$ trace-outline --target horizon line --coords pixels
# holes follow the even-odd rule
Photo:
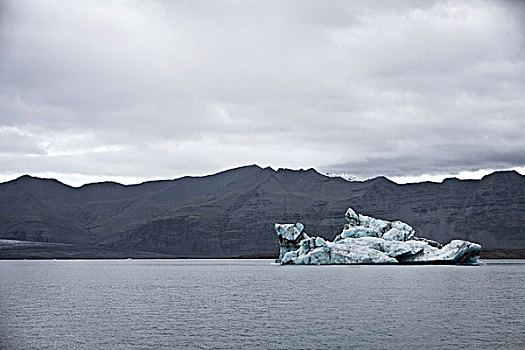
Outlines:
[[[105,175],[89,175],[69,173],[51,172],[42,172],[35,175],[27,173],[19,175],[0,175],[0,185],[18,180],[24,177],[35,178],[45,180],[54,180],[73,188],[79,188],[90,185],[108,183],[112,183],[123,186],[136,186],[151,182],[170,181],[178,180],[186,177],[193,178],[202,178],[216,175],[227,172],[250,167],[257,167],[263,170],[268,168],[275,172],[280,170],[299,171],[304,171],[313,170],[323,176],[331,178],[340,178],[350,182],[365,182],[380,178],[384,178],[393,183],[400,185],[423,183],[442,183],[447,180],[456,179],[461,181],[468,180],[480,180],[489,175],[500,172],[514,172],[525,177],[525,167],[518,167],[503,169],[482,169],[475,171],[463,171],[456,174],[428,174],[401,176],[391,176],[381,175],[365,178],[359,178],[347,173],[337,172],[322,172],[313,167],[296,169],[284,167],[277,168],[277,170],[270,166],[261,166],[257,164],[249,164],[225,169],[205,174],[191,175],[180,175],[172,178],[164,177],[142,177],[115,175],[103,176]],[[61,177],[68,177],[69,174],[70,180],[65,180]],[[84,181],[77,181],[84,177]],[[86,180],[91,177],[95,180]],[[77,178],[76,182],[73,178]]]

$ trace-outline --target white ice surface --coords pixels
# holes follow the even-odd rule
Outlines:
[[[296,243],[290,242],[298,239],[305,227],[301,224],[276,224],[275,229],[281,238],[281,245],[280,264],[349,264],[372,263],[392,264],[397,263],[421,263],[444,262],[471,264],[478,264],[481,246],[467,241],[455,240],[442,247],[432,241],[416,238],[412,227],[400,221],[391,222],[358,214],[353,209],[349,208],[345,215],[348,222],[341,233],[331,242],[319,237],[309,237],[303,233],[303,239]]]

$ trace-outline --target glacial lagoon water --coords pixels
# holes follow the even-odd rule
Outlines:
[[[492,260],[481,266],[279,266],[268,260],[51,260],[47,261],[0,261],[0,349],[219,349],[401,349],[457,349],[525,349],[525,260]]]

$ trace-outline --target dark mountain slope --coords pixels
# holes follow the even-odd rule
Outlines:
[[[349,205],[361,213],[391,220],[402,220],[412,225],[420,235],[443,242],[456,238],[466,239],[481,243],[486,248],[525,248],[525,236],[523,229],[525,222],[525,177],[515,172],[496,172],[478,181],[449,179],[441,183],[426,183],[398,185],[382,177],[363,182],[349,182],[340,178],[330,178],[317,173],[314,169],[297,171],[246,166],[203,177],[186,177],[174,180],[148,182],[138,185],[126,186],[109,182],[86,185],[79,188],[72,188],[54,180],[39,179],[26,176],[0,185],[0,238],[70,244],[79,249],[103,249],[106,257],[110,251],[128,252],[143,251],[180,256],[233,256],[276,253],[279,246],[272,226],[276,222],[304,222],[308,233],[323,236],[330,239],[339,233],[344,222],[343,214]]]

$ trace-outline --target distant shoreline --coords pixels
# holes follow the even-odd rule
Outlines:
[[[0,260],[52,260],[56,259],[65,260],[74,260],[78,259],[93,260],[108,260],[137,259],[233,259],[276,259],[279,253],[273,254],[247,254],[230,256],[212,255],[178,255],[157,253],[145,252],[127,252],[104,250],[98,250],[84,251],[80,250],[74,251],[40,251],[28,249],[0,249]],[[481,259],[525,259],[525,249],[487,249],[481,251]]]
[[[487,249],[483,250],[483,248],[480,255],[481,259],[525,259],[525,249]]]

